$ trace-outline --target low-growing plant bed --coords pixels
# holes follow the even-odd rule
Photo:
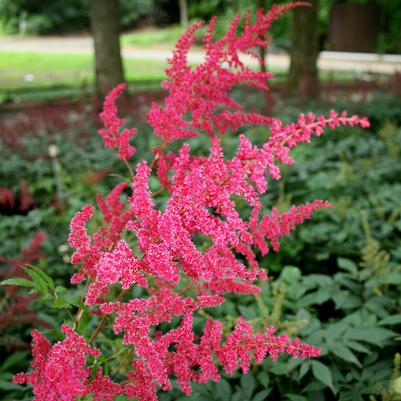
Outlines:
[[[265,88],[267,76],[238,66],[231,71],[220,66],[223,59],[236,63],[234,48],[265,38],[230,33],[220,42],[207,41],[212,56],[198,70],[183,63],[192,34],[183,37],[171,63],[167,93],[144,93],[126,125],[117,115],[116,100],[123,90],[121,85],[108,95],[101,118],[104,125],[98,133],[92,110],[69,109],[69,103],[57,110],[33,108],[26,123],[16,123],[0,139],[0,151],[9,157],[0,161],[0,174],[8,195],[19,193],[19,179],[24,178],[36,207],[26,213],[0,216],[0,261],[6,286],[1,299],[1,359],[0,399],[32,400],[31,389],[15,383],[32,383],[37,400],[65,397],[75,401],[125,400],[262,401],[266,399],[297,401],[367,401],[374,396],[383,401],[399,399],[399,338],[401,331],[401,178],[401,109],[399,99],[388,97],[346,104],[351,114],[331,112],[325,118],[320,109],[328,104],[304,104],[312,113],[300,116],[300,102],[277,97],[274,108],[280,118],[270,119],[259,114],[274,107],[253,90],[227,92],[236,83],[244,81]],[[33,327],[34,362],[30,373],[13,375],[28,370],[26,347]],[[330,207],[329,203],[314,198],[330,199],[334,208],[321,212],[293,232],[315,209]],[[139,122],[147,111],[151,128],[140,123],[137,130],[126,128]],[[274,13],[256,20],[263,33]],[[373,121],[369,129],[367,120],[352,114],[357,110]],[[331,127],[339,129],[315,139]],[[96,199],[99,211],[87,204]],[[261,366],[249,366],[253,357]],[[150,100],[156,100],[150,107],[141,107]],[[290,354],[277,360],[278,353]],[[270,279],[264,282],[266,268]],[[234,372],[240,366],[245,374]]]

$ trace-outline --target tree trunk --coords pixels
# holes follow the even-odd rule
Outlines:
[[[275,105],[275,100],[274,96],[271,91],[263,91],[264,100],[265,106],[265,111],[263,111],[267,114],[271,114]],[[264,73],[268,72],[268,67],[266,59],[267,53],[267,48],[265,47],[259,47],[260,65],[260,71]],[[258,0],[258,4],[257,2],[258,8],[259,8],[263,9],[265,13],[266,11],[267,6],[266,4],[266,0]]]
[[[179,0],[180,14],[180,19],[181,27],[183,30],[187,29],[188,25],[188,15],[187,0]]]
[[[308,0],[312,7],[301,7],[294,10],[294,14],[292,32],[292,42],[290,54],[291,60],[288,81],[288,92],[293,95],[297,95],[303,97],[314,97],[318,95],[318,77],[317,60],[319,52],[318,14],[318,0]]]
[[[260,47],[259,49],[259,53],[261,61],[260,64],[260,68],[261,72],[267,72],[266,53],[266,48],[264,47]],[[260,8],[266,11],[266,0],[258,0],[258,8]]]
[[[94,39],[95,61],[95,88],[96,96],[101,99],[114,87],[120,83],[124,82],[124,77],[120,46],[119,7],[118,0],[90,0],[90,11],[91,27]]]

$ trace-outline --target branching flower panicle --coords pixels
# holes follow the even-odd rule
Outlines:
[[[269,12],[259,10],[252,24],[249,13],[239,34],[240,14],[235,17],[228,31],[220,40],[212,40],[216,19],[212,19],[204,39],[205,61],[194,67],[188,65],[188,52],[202,23],[194,24],[179,40],[166,73],[168,79],[162,84],[169,91],[163,105],[153,103],[147,118],[155,133],[161,139],[152,162],[141,161],[132,170],[127,161],[135,150],[129,142],[137,130],[125,129],[120,133],[123,120],[117,117],[115,101],[125,87],[121,84],[107,96],[100,116],[106,126],[99,131],[107,147],[116,148],[119,156],[128,166],[132,176],[131,195],[126,203],[120,199],[127,184],[121,183],[105,198],[98,196],[97,201],[103,217],[101,225],[93,235],[88,234],[86,226],[93,217],[94,208],[87,204],[71,221],[69,243],[75,250],[71,260],[80,269],[71,279],[74,284],[87,280],[88,286],[84,301],[94,315],[102,315],[100,322],[88,341],[64,324],[65,340],[52,346],[39,332],[34,332],[32,373],[16,375],[14,381],[33,383],[36,401],[60,399],[72,401],[76,396],[92,394],[94,401],[109,400],[120,394],[143,401],[157,401],[157,392],[171,389],[173,377],[186,394],[191,394],[191,382],[203,383],[220,379],[219,365],[229,375],[239,368],[247,374],[252,360],[259,364],[267,357],[276,360],[282,353],[297,358],[317,357],[321,351],[315,347],[276,333],[272,326],[256,334],[251,325],[240,316],[231,334],[223,334],[222,322],[211,318],[205,321],[203,332],[194,331],[193,318],[207,308],[212,308],[223,303],[227,294],[257,294],[260,290],[255,280],[268,278],[258,263],[258,255],[279,250],[280,239],[306,220],[318,209],[332,207],[328,201],[319,200],[292,207],[288,212],[280,213],[273,208],[270,214],[261,216],[262,198],[271,179],[277,180],[281,178],[280,164],[293,164],[290,149],[341,125],[368,127],[367,119],[331,111],[329,116],[300,115],[297,122],[285,126],[279,119],[245,111],[230,95],[230,90],[240,83],[267,90],[271,74],[252,70],[242,60],[243,53],[258,59],[257,47],[268,45],[267,32],[274,20],[292,7],[306,5],[300,2],[273,7]],[[106,325],[120,337],[130,359],[128,370],[116,372],[116,383],[91,361],[101,352],[91,346]],[[238,150],[232,158],[225,158],[219,135],[235,132],[248,123],[270,127],[270,138],[259,148],[242,133],[239,138]],[[210,136],[210,152],[203,156],[194,156],[187,142],[175,153],[166,149],[171,142],[202,134]],[[167,198],[163,208],[156,207],[149,184],[152,175],[156,176]],[[247,219],[239,211],[238,198],[250,208]],[[115,287],[120,288],[120,296],[113,298]]]

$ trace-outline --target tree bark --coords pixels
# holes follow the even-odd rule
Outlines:
[[[188,25],[188,13],[187,0],[179,0],[180,14],[180,21],[181,27],[183,30],[187,29]]]
[[[90,0],[90,11],[91,27],[94,39],[95,61],[95,92],[97,97],[101,99],[113,88],[124,81],[124,77],[120,43],[119,10],[119,5],[118,0]]]
[[[259,50],[260,60],[261,58],[260,68],[261,72],[267,73],[266,52],[266,48],[264,47],[260,47]],[[258,8],[260,8],[266,11],[266,0],[258,0]]]
[[[308,0],[312,7],[301,7],[294,10],[294,14],[292,32],[292,42],[290,54],[291,60],[288,81],[288,90],[289,94],[304,97],[314,97],[318,96],[319,89],[317,60],[319,52],[318,12],[319,0]]]

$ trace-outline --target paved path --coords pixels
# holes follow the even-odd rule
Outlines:
[[[378,73],[392,74],[397,71],[401,72],[401,55],[381,55],[364,53],[329,52],[325,51],[320,53],[318,61],[318,65],[321,70],[334,71],[353,71],[357,73],[367,72]],[[91,53],[93,50],[92,38],[87,36],[68,36],[66,37],[12,37],[0,38],[0,51],[24,51],[39,52],[62,53]],[[123,55],[126,57],[141,60],[155,60],[162,61],[171,56],[171,50],[163,49],[153,49],[135,48],[131,46],[123,46]],[[272,68],[278,68],[287,69],[289,65],[289,58],[287,54],[283,53],[273,53],[268,55],[267,64]],[[189,61],[195,63],[200,62],[203,58],[202,51],[196,50],[189,53]],[[256,62],[246,56],[244,60],[251,65]]]

